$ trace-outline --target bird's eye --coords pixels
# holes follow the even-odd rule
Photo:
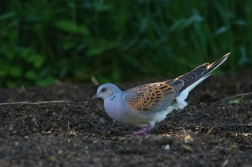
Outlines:
[[[103,88],[102,87],[101,92],[103,92],[103,93],[107,91],[107,88]]]

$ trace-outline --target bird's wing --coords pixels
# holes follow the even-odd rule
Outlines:
[[[124,97],[123,97],[128,106],[140,112],[148,114],[149,113],[160,111],[165,109],[171,104],[178,94],[180,89],[184,84],[183,80],[167,80],[169,81],[155,83],[147,84],[136,87],[128,90],[124,92]]]

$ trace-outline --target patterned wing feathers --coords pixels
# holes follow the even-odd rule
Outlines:
[[[159,82],[161,83],[155,83],[139,86],[130,90],[129,91],[125,97],[125,99],[129,106],[141,112],[153,111],[157,110],[163,105],[164,101],[164,99],[167,99],[167,95],[173,97],[176,93],[173,87],[168,84],[164,82]],[[170,101],[167,101],[168,105],[171,103],[171,99]]]

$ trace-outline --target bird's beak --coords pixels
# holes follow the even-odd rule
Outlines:
[[[96,98],[97,98],[97,94],[95,95],[90,99],[92,100]]]

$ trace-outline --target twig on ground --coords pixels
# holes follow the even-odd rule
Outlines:
[[[217,101],[213,102],[212,105],[217,103],[220,102],[224,101],[238,97],[243,96],[245,96],[252,95],[252,92],[247,92],[249,93],[243,93],[231,96]]]
[[[68,120],[67,122],[68,132],[70,131],[70,125],[68,124],[70,124]]]
[[[76,102],[67,101],[63,100],[58,100],[60,101],[47,101],[33,102],[16,102],[4,103],[0,103],[0,106],[8,105],[12,105],[27,104],[36,105],[37,104],[41,104],[56,103],[78,103]]]
[[[211,127],[205,135],[205,137],[211,134],[213,131],[215,127]]]

